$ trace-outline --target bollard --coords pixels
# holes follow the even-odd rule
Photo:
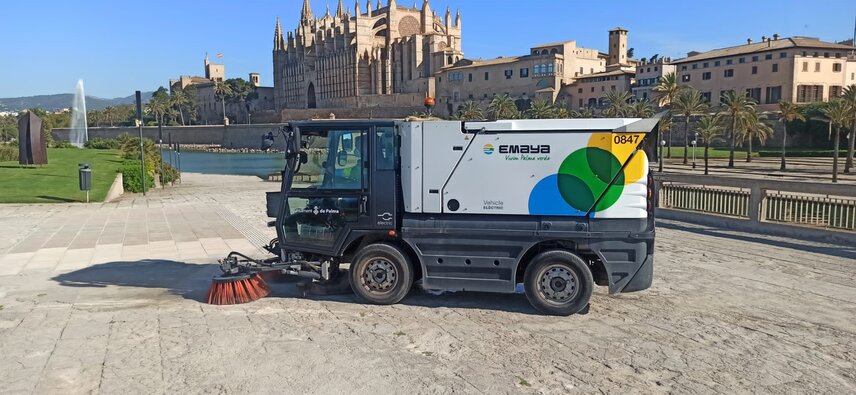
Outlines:
[[[86,202],[89,203],[89,192],[92,188],[92,175],[90,165],[89,163],[79,163],[79,189],[86,192]]]

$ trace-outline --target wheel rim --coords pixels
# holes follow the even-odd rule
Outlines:
[[[579,293],[579,279],[576,273],[565,265],[555,264],[547,267],[540,272],[538,279],[538,287],[540,295],[547,301],[556,304],[562,304],[567,303],[575,298]]]
[[[399,276],[397,268],[392,262],[384,258],[373,258],[366,266],[362,274],[362,286],[369,291],[377,293],[386,293],[396,285]]]

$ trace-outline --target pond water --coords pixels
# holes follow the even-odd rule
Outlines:
[[[250,175],[265,178],[270,174],[282,171],[285,165],[283,154],[279,153],[264,154],[258,153],[217,153],[198,151],[183,151],[180,155],[181,172],[188,172],[210,174],[239,175]],[[177,154],[173,152],[171,158],[169,150],[162,150],[162,156],[165,163],[177,164]]]

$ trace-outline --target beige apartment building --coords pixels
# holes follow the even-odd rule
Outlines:
[[[630,92],[635,79],[635,70],[624,68],[614,70],[582,76],[577,79],[573,84],[564,87],[565,94],[560,100],[572,109],[576,110],[585,107],[590,107],[594,108],[606,106],[606,93],[611,90],[623,92]]]
[[[840,95],[845,86],[856,83],[856,58],[852,54],[856,47],[822,41],[817,38],[805,37],[781,38],[778,34],[771,37],[762,37],[760,42],[753,43],[750,39],[743,45],[704,52],[690,52],[687,57],[673,61],[680,82],[698,89],[707,100],[717,104],[724,93],[730,91],[741,92],[755,100],[763,110],[774,110],[778,102],[783,100],[801,103],[829,100]]]
[[[662,107],[668,104],[667,100],[656,92],[654,89],[665,75],[675,72],[676,66],[671,63],[672,59],[668,57],[657,57],[650,59],[642,58],[636,68],[635,81],[631,86],[633,97],[637,100],[648,100],[654,105],[658,107]]]

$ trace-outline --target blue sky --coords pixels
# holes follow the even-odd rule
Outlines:
[[[228,77],[247,77],[248,72],[261,72],[263,84],[270,85],[272,77],[271,49],[275,17],[281,16],[284,29],[292,29],[297,22],[302,0],[209,0],[205,1],[171,0],[122,1],[114,0],[63,1],[31,0],[4,2],[0,12],[0,98],[71,92],[78,78],[84,79],[88,95],[103,97],[128,96],[135,90],[153,90],[182,74],[201,75],[203,55],[223,53]],[[579,45],[606,51],[608,29],[619,25],[630,30],[630,44],[638,57],[649,57],[656,53],[666,56],[679,57],[692,50],[705,50],[743,43],[749,36],[757,41],[763,35],[778,33],[784,36],[805,35],[838,42],[853,36],[856,3],[851,0],[763,0],[673,1],[483,0],[431,0],[432,7],[442,16],[447,5],[461,9],[464,29],[463,45],[466,56],[487,58],[525,54],[531,45],[575,39]],[[325,1],[311,0],[316,14],[324,14]],[[353,0],[345,0],[346,6],[353,7]],[[411,5],[412,0],[405,0],[399,4]],[[337,0],[329,0],[334,11]]]

